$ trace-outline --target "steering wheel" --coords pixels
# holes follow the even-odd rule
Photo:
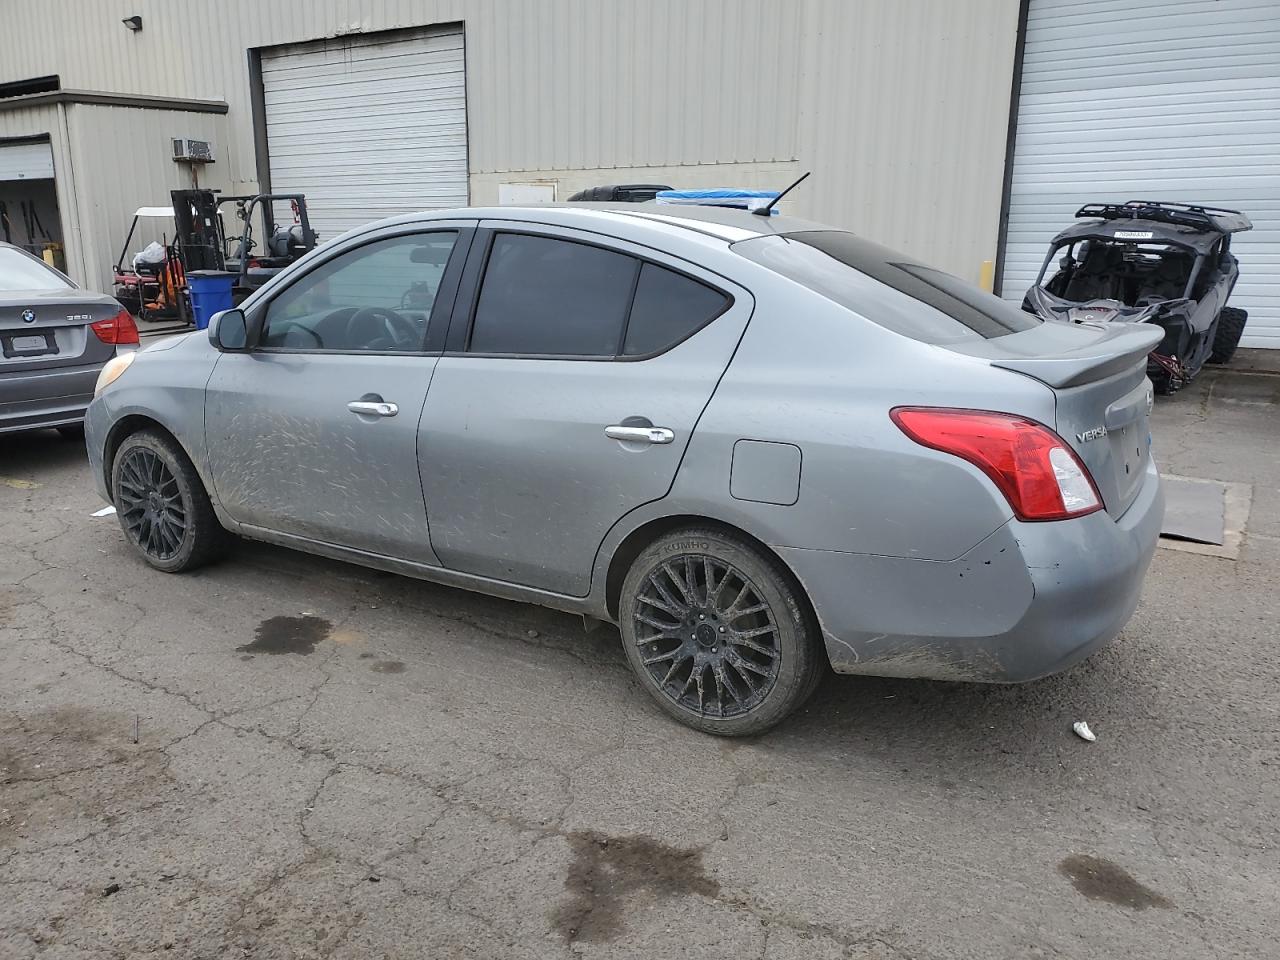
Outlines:
[[[363,343],[365,349],[373,350],[384,349],[415,349],[420,339],[420,334],[414,323],[391,309],[379,307],[366,307],[358,310],[348,319],[346,329],[347,343]],[[364,332],[371,322],[381,322],[384,332],[382,336],[370,337]]]

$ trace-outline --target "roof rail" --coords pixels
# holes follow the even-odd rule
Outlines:
[[[1230,233],[1252,229],[1252,223],[1246,215],[1236,210],[1199,205],[1160,201],[1130,200],[1123,204],[1110,202],[1090,203],[1083,205],[1075,214],[1076,218],[1097,217],[1108,220],[1125,219],[1145,220],[1196,227]]]

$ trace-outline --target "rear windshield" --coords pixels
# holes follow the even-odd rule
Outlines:
[[[15,249],[0,246],[0,291],[25,291],[66,289],[70,286],[61,276],[41,262],[34,259]]]
[[[979,338],[991,339],[1037,327],[1042,321],[971,284],[943,272],[908,260],[905,256],[844,231],[807,231],[763,236],[732,244],[732,250],[895,332],[927,343],[944,344]],[[899,295],[887,295],[886,286]]]

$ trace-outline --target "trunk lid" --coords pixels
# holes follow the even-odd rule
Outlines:
[[[110,296],[72,288],[25,291],[6,291],[0,294],[0,374],[30,370],[103,363],[115,355],[115,346],[101,341],[89,327],[90,323],[113,317],[123,308]]]
[[[1153,397],[1151,385],[1146,376],[1147,354],[1162,339],[1163,330],[1147,324],[1067,323],[1048,321],[1036,328],[988,340],[947,345],[947,349],[987,360],[995,366],[1039,380],[1055,392],[1056,430],[1087,466],[1102,496],[1105,509],[1114,518],[1120,517],[1138,495],[1151,456],[1148,418]]]

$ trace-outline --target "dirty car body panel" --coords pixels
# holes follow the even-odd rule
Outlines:
[[[754,544],[796,585],[812,611],[827,659],[841,673],[1020,682],[1063,669],[1117,635],[1134,609],[1158,533],[1164,502],[1149,448],[1146,360],[1158,332],[1039,321],[960,282],[829,227],[732,211],[578,205],[481,209],[406,216],[371,225],[315,250],[245,301],[246,346],[222,350],[196,334],[162,350],[148,350],[93,403],[87,421],[90,456],[101,492],[109,497],[110,461],[121,434],[148,415],[175,435],[198,469],[220,521],[234,532],[332,557],[610,620],[619,618],[619,583],[636,553],[662,531],[690,524],[712,525]],[[1057,440],[1096,494],[1095,508],[1062,519],[1026,520],[988,471],[967,459],[914,441],[890,416],[899,409],[992,413]],[[292,288],[380,243],[444,230],[463,236],[429,282],[434,299],[426,309],[336,307],[331,281],[321,310],[289,305]],[[608,276],[629,289],[631,313],[619,337],[569,352],[501,325],[522,291],[550,305],[561,333],[584,321],[615,324]],[[639,301],[654,291],[654,346],[629,343]],[[313,335],[365,327],[385,332],[364,345],[316,345]],[[701,320],[678,332],[664,327],[677,299],[679,289]],[[593,279],[579,290],[556,271],[583,251]],[[266,338],[296,322],[314,333],[269,345]],[[414,286],[385,275],[377,285],[410,300]],[[360,413],[361,402],[395,404],[395,415]],[[544,292],[539,274],[566,288],[562,301]],[[382,310],[410,315],[403,329]],[[410,250],[405,264],[431,260]],[[187,412],[170,415],[180,394]]]

